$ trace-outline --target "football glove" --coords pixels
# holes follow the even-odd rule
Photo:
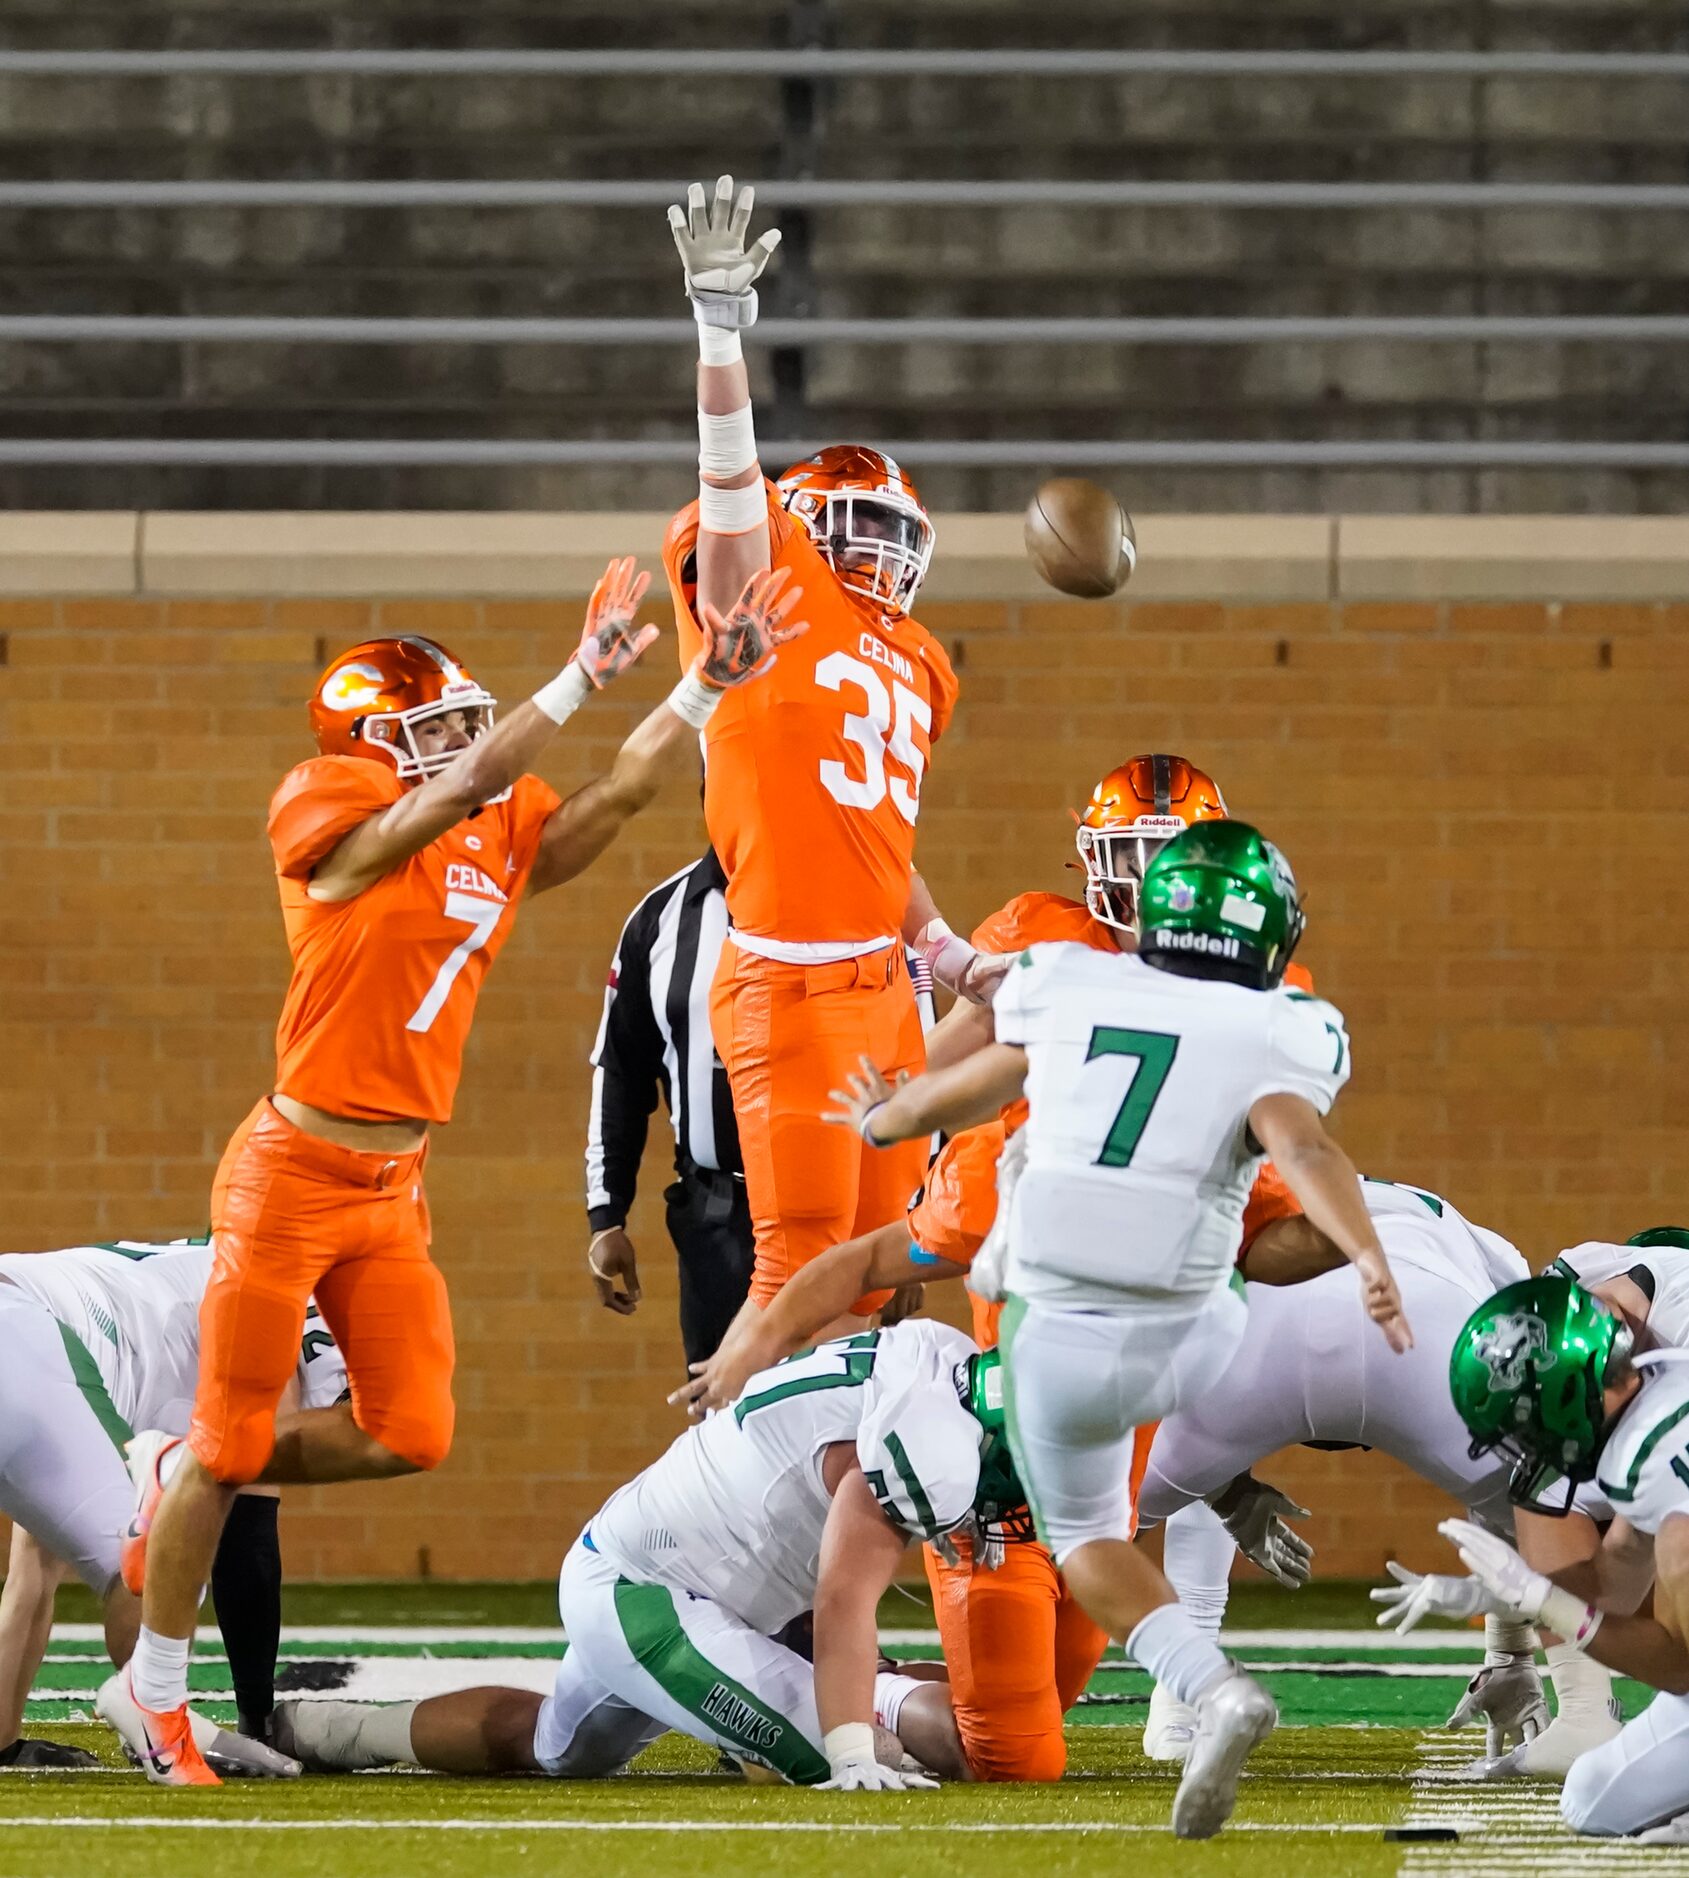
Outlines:
[[[1244,1475],[1211,1503],[1244,1556],[1278,1582],[1294,1591],[1308,1582],[1314,1548],[1286,1522],[1287,1518],[1307,1518],[1310,1511],[1297,1505],[1275,1487]]]
[[[1477,1578],[1438,1574],[1418,1575],[1395,1561],[1389,1561],[1386,1568],[1396,1583],[1370,1592],[1371,1600],[1385,1607],[1376,1618],[1378,1627],[1392,1627],[1403,1635],[1429,1616],[1463,1619],[1495,1611],[1511,1614]]]
[[[725,174],[717,179],[713,197],[707,204],[703,183],[690,184],[686,209],[671,205],[667,218],[685,270],[685,288],[699,323],[741,331],[754,325],[759,307],[755,285],[782,238],[778,229],[769,229],[747,249],[745,239],[754,203],[754,190],[748,185],[739,190],[735,201],[733,177]]]
[[[635,632],[630,629],[650,582],[650,574],[638,571],[633,556],[612,561],[595,586],[588,604],[585,626],[574,661],[595,689],[602,689],[628,669],[659,636],[659,628],[651,623]]]
[[[1495,1607],[1531,1622],[1541,1621],[1575,1648],[1584,1648],[1600,1626],[1602,1612],[1532,1568],[1509,1543],[1468,1520],[1451,1519],[1440,1522],[1438,1530],[1453,1543],[1473,1576],[1486,1587]]]
[[[1480,1719],[1486,1724],[1486,1757],[1493,1760],[1536,1739],[1550,1724],[1542,1684],[1533,1659],[1528,1656],[1504,1656],[1487,1660],[1485,1666],[1472,1678],[1446,1725],[1456,1731]]]
[[[831,1777],[817,1785],[820,1791],[899,1791],[937,1788],[938,1782],[924,1773],[883,1765],[876,1756],[874,1731],[871,1725],[846,1723],[829,1730],[822,1742],[829,1763]]]
[[[767,672],[775,662],[778,649],[808,630],[808,622],[788,620],[802,594],[799,588],[786,589],[791,569],[764,569],[750,577],[725,618],[709,603],[702,605],[699,622],[705,642],[694,668],[705,685],[717,690],[728,689]]]

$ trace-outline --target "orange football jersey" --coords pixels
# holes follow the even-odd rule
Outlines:
[[[955,1265],[971,1266],[997,1214],[996,1165],[1007,1138],[1024,1124],[1029,1110],[1025,1098],[1004,1107],[998,1120],[962,1132],[947,1141],[906,1219],[912,1241],[922,1252]],[[1047,892],[1019,895],[976,927],[971,939],[978,949],[998,953],[1021,950],[1032,944],[1068,941],[1106,952],[1120,950],[1114,930],[1094,918],[1082,903]],[[1301,1210],[1270,1161],[1260,1168],[1246,1207],[1240,1253],[1270,1221]],[[1001,1307],[970,1295],[974,1340],[987,1349],[996,1344]],[[1311,992],[1312,977],[1293,963],[1286,970],[1286,983]]]
[[[487,805],[351,900],[331,904],[313,900],[306,889],[311,872],[352,829],[398,800],[405,787],[385,762],[329,755],[302,763],[287,775],[271,801],[268,825],[293,971],[277,1032],[277,1091],[328,1112],[360,1120],[449,1120],[480,984],[508,935],[547,820],[561,799],[546,783],[531,775],[520,778],[506,800]]]
[[[939,642],[911,617],[886,615],[868,599],[844,588],[797,521],[780,508],[769,489],[772,565],[790,569],[810,631],[783,649],[771,674],[728,692],[706,727],[705,811],[711,839],[727,875],[726,898],[735,928],[749,935],[790,943],[861,942],[898,934],[906,908],[920,790],[931,751],[952,715],[958,682]],[[694,617],[697,504],[676,515],[663,544],[683,667],[690,665],[702,642]]]

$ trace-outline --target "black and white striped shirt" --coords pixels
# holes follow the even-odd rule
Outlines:
[[[651,1115],[661,1092],[676,1140],[676,1165],[741,1174],[739,1143],[727,1077],[713,1047],[709,1018],[711,986],[728,927],[722,868],[712,850],[647,893],[625,923],[610,972],[601,1020],[591,1059],[594,1070],[586,1156],[587,1202],[592,1231],[623,1224],[632,1205]]]

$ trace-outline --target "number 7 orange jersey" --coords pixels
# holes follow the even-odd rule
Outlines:
[[[950,720],[959,687],[939,641],[911,617],[885,614],[874,602],[843,587],[798,522],[780,507],[769,489],[772,566],[789,568],[802,596],[795,614],[809,623],[809,632],[781,651],[771,674],[727,693],[706,729],[705,820],[727,876],[726,898],[735,928],[748,935],[786,943],[857,943],[897,935],[906,909],[920,791],[933,746]],[[697,511],[695,502],[673,519],[663,545],[684,668],[702,644],[695,618]]]

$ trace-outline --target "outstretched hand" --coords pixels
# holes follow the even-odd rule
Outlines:
[[[586,621],[575,662],[595,689],[602,689],[629,668],[660,637],[660,629],[653,623],[633,632],[633,623],[650,582],[650,574],[639,571],[632,556],[611,561],[593,590],[588,604]]]
[[[866,1134],[864,1126],[867,1117],[891,1098],[895,1090],[867,1055],[859,1059],[860,1069],[847,1075],[847,1088],[829,1090],[829,1098],[837,1107],[821,1113],[824,1121],[852,1129],[874,1145],[881,1145]],[[899,1074],[898,1088],[909,1079],[906,1071]]]
[[[720,690],[763,676],[774,665],[777,650],[808,630],[807,621],[787,621],[801,596],[801,588],[786,589],[792,572],[789,568],[766,569],[752,575],[725,617],[707,602],[701,607],[699,621],[705,642],[697,667],[704,682]]]
[[[754,324],[758,307],[754,286],[782,239],[778,229],[769,229],[747,248],[745,240],[754,204],[754,190],[747,184],[735,194],[733,177],[725,174],[717,179],[712,197],[707,199],[703,183],[690,184],[686,209],[672,205],[667,218],[683,265],[687,292],[706,323],[742,330]]]

